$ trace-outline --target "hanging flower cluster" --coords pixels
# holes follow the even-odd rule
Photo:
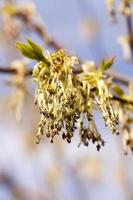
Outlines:
[[[92,143],[96,143],[97,151],[104,145],[104,141],[96,126],[96,124],[93,115],[93,111],[96,106],[102,113],[103,117],[106,126],[110,127],[112,132],[118,134],[117,127],[118,121],[118,117],[112,106],[112,96],[108,89],[108,85],[104,76],[104,72],[113,64],[113,59],[106,60],[102,62],[98,70],[95,67],[90,69],[89,68],[89,63],[84,64],[83,70],[84,69],[88,68],[88,69],[79,74],[73,73],[76,69],[76,65],[78,64],[77,58],[73,56],[68,56],[63,49],[56,52],[44,55],[42,49],[36,44],[30,40],[26,40],[29,42],[25,44],[18,42],[17,46],[21,51],[24,55],[32,59],[39,61],[35,67],[33,71],[33,78],[37,84],[37,88],[35,101],[37,105],[38,104],[41,116],[40,122],[39,122],[37,135],[36,139],[36,143],[39,143],[42,138],[44,134],[50,138],[51,143],[56,135],[62,135],[63,139],[70,143],[73,136],[78,132],[80,136],[81,142],[88,147],[90,140]]]
[[[87,73],[89,74],[84,76],[84,80],[87,81],[87,85],[89,84],[90,89],[93,91],[94,99],[95,100],[97,105],[98,105],[102,112],[103,117],[105,121],[105,125],[110,127],[113,133],[114,133],[118,134],[118,130],[117,130],[116,126],[118,123],[118,118],[117,113],[113,110],[112,105],[112,95],[109,90],[108,87],[108,85],[105,79],[104,78],[104,73],[113,63],[113,59],[105,61],[104,60],[101,64],[101,65],[97,71],[96,68],[92,68],[94,69],[90,72]],[[95,87],[95,91],[93,90]]]
[[[128,100],[126,101],[131,102],[129,104],[120,102],[115,102],[114,105],[115,111],[116,109],[119,117],[120,127],[121,131],[122,129],[123,137],[123,145],[125,153],[126,155],[130,149],[133,152],[133,119],[133,83],[130,83],[129,86],[129,94],[127,95],[119,86],[113,85],[113,90],[115,93],[116,94],[124,100]]]

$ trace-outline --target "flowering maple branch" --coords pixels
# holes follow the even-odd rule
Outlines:
[[[127,77],[124,75],[124,76],[115,71],[111,70],[108,71],[110,72],[105,73],[109,76],[112,76],[114,81],[117,82],[118,82],[126,86],[128,86],[128,85],[131,80],[131,79]],[[0,66],[0,74],[14,74],[18,72],[14,69],[9,67]],[[82,72],[82,69],[80,68],[76,69],[75,67],[73,70],[73,72],[76,74],[78,74]],[[26,73],[27,76],[31,76],[32,74],[32,69],[29,69]]]

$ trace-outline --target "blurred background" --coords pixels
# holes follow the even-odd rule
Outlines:
[[[95,112],[96,123],[106,142],[105,147],[101,148],[100,152],[97,152],[95,146],[91,144],[87,147],[81,145],[78,149],[79,138],[75,137],[69,145],[58,136],[52,145],[47,138],[44,138],[40,145],[36,145],[34,140],[39,120],[39,110],[34,104],[35,84],[29,76],[26,81],[26,86],[28,91],[25,96],[22,109],[22,118],[17,122],[14,109],[18,97],[16,89],[12,83],[14,75],[6,74],[0,74],[0,200],[96,200],[133,200],[133,175],[132,171],[133,163],[133,158],[131,154],[125,156],[122,147],[122,140],[121,136],[115,136],[105,127],[101,115],[97,112]],[[15,44],[16,40],[20,40],[24,41],[25,36],[31,38],[49,51],[54,49],[47,47],[41,37],[33,31],[29,25],[22,22],[21,19],[12,19],[10,14],[11,8],[3,9],[3,6],[11,5],[15,8],[18,6],[27,9],[31,18],[33,18],[37,24],[42,24],[47,27],[47,30],[51,37],[73,55],[77,55],[84,60],[92,60],[99,64],[103,58],[117,56],[113,67],[117,72],[130,77],[133,77],[133,66],[132,62],[125,62],[123,54],[123,47],[120,43],[120,38],[127,33],[126,19],[117,12],[117,22],[112,24],[105,1],[91,0],[35,0],[31,1],[15,0],[17,1],[10,0],[6,1],[0,0],[0,5],[2,10],[0,13],[0,66],[5,66],[5,68],[11,66],[14,60],[22,60],[31,68],[35,63],[22,58],[16,49]],[[116,8],[120,2],[116,1]]]

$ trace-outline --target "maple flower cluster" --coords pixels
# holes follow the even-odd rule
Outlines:
[[[19,42],[17,45],[25,56],[38,60],[39,62],[36,66],[33,71],[33,77],[37,85],[36,96],[35,100],[36,104],[38,104],[41,115],[41,118],[38,126],[38,130],[36,139],[36,143],[40,142],[44,134],[50,138],[51,143],[56,135],[62,135],[62,138],[66,140],[69,144],[76,131],[80,136],[81,140],[80,144],[82,143],[87,146],[89,145],[89,142],[96,143],[97,151],[104,145],[104,141],[96,126],[92,113],[95,106],[98,106],[102,112],[105,124],[111,128],[112,132],[117,132],[116,125],[117,127],[118,118],[111,105],[112,96],[111,96],[105,83],[103,79],[103,68],[100,70],[95,70],[87,74],[83,72],[79,74],[75,74],[73,70],[75,66],[78,62],[76,57],[67,55],[64,50],[60,50],[56,52],[43,56],[41,49],[36,44],[29,40],[28,39],[29,47]],[[104,63],[104,67],[108,67],[113,63]]]
[[[129,85],[129,90],[127,95],[122,89],[117,86],[114,86],[117,88],[117,92],[115,88],[115,90],[120,97],[124,100],[125,100],[130,103],[126,103],[124,104],[121,102],[115,102],[114,105],[114,109],[118,111],[117,112],[119,117],[120,126],[119,129],[122,130],[123,135],[123,145],[125,154],[127,154],[129,150],[133,153],[133,85],[132,81]]]
[[[76,73],[77,67],[78,62],[77,57],[67,55],[65,51],[61,49],[56,52],[52,53],[47,53],[43,52],[42,48],[31,40],[27,39],[27,45],[17,41],[17,47],[21,50],[22,54],[31,59],[38,61],[38,63],[35,67],[33,71],[33,77],[37,85],[35,100],[35,103],[38,104],[41,116],[39,123],[38,128],[36,139],[36,144],[40,143],[43,135],[46,135],[52,143],[54,138],[57,135],[62,135],[63,139],[70,143],[73,137],[77,133],[79,133],[80,139],[79,146],[82,142],[86,146],[88,146],[90,142],[95,143],[98,151],[105,143],[97,127],[93,114],[94,109],[97,108],[102,112],[103,117],[106,126],[110,127],[112,133],[118,134],[117,126],[118,122],[118,115],[114,110],[112,106],[113,100],[112,96],[109,90],[108,78],[105,77],[105,71],[112,66],[114,58],[110,59],[104,60],[103,61],[98,69],[90,63],[85,63],[81,65],[82,69],[81,72]]]

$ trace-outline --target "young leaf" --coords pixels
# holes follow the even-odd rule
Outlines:
[[[113,88],[113,92],[117,95],[121,97],[125,95],[125,93],[123,89],[117,85],[116,84]]]
[[[20,50],[23,55],[31,59],[39,61],[42,61],[49,65],[49,62],[47,58],[43,55],[43,51],[42,51],[41,47],[32,41],[28,39],[27,40],[27,44],[24,44],[18,41],[16,44],[16,47]]]
[[[32,50],[33,51],[35,55],[37,55],[40,60],[43,60],[44,58],[43,52],[41,47],[32,41],[28,39],[26,39],[30,46],[31,46]]]
[[[100,68],[103,72],[110,68],[112,66],[114,62],[115,57],[112,58],[103,60],[101,64]]]
[[[36,61],[36,56],[35,55],[32,51],[31,47],[27,45],[20,42],[17,42],[16,45],[16,47],[20,50],[23,55],[31,59],[35,59]],[[37,58],[37,60],[38,60],[38,59]]]

